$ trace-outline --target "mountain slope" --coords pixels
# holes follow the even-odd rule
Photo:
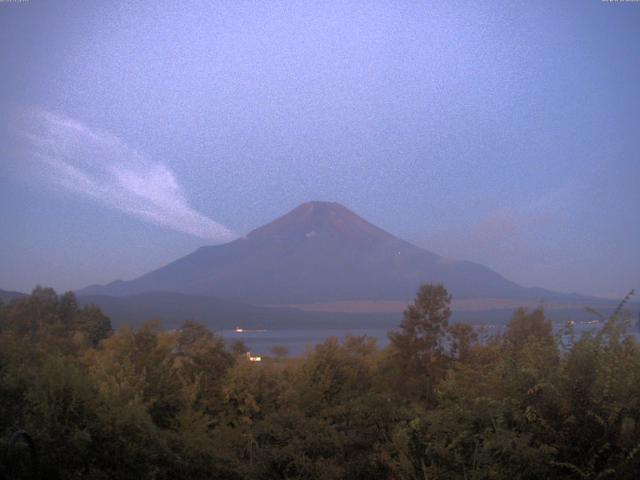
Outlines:
[[[92,304],[99,306],[104,313],[109,316],[114,327],[125,325],[137,326],[149,320],[160,320],[164,328],[178,328],[183,320],[193,320],[219,331],[241,327],[247,330],[309,329],[313,330],[379,328],[390,330],[397,327],[402,318],[402,311],[406,305],[386,311],[321,311],[322,305],[316,304],[319,310],[313,311],[285,308],[260,307],[211,297],[168,292],[148,292],[128,296],[83,295],[77,297],[81,306]],[[464,300],[454,300],[452,321],[485,324],[498,324],[506,322],[512,315],[515,305],[537,306],[537,302],[515,300],[494,306],[488,305],[469,308]],[[545,304],[547,317],[561,324],[568,320],[581,321],[593,320],[594,316],[579,305],[561,305]],[[606,316],[612,313],[616,306],[616,302],[603,300],[594,305]],[[638,303],[626,305],[636,316],[639,308]]]
[[[239,326],[245,329],[273,329],[299,327],[328,328],[342,327],[381,326],[389,329],[397,325],[401,317],[399,312],[367,314],[335,312],[307,312],[291,308],[275,308],[255,306],[206,296],[192,295],[170,292],[147,292],[139,294],[123,296],[91,295],[80,295],[77,300],[82,306],[91,304],[99,306],[104,313],[109,316],[114,326],[131,325],[136,326],[150,320],[160,320],[165,328],[176,328],[185,320],[194,320],[215,330],[231,329]]]
[[[158,290],[210,296],[256,304],[279,304],[325,302],[358,299],[386,300],[411,299],[420,283],[437,281],[443,282],[456,298],[474,298],[551,299],[565,296],[540,289],[530,289],[519,286],[486,267],[472,262],[449,260],[410,244],[371,224],[340,204],[323,202],[307,202],[272,222],[253,231],[244,237],[223,245],[204,247],[174,262],[131,281],[119,281],[103,286],[94,286],[81,290],[80,294],[128,295]]]
[[[111,319],[115,326],[126,324],[136,325],[146,321],[156,319],[161,320],[166,328],[177,327],[182,320],[194,320],[216,329],[231,328],[240,325],[244,327],[271,327],[273,323],[283,318],[287,319],[298,313],[292,309],[270,309],[206,296],[190,295],[172,292],[159,292],[154,291],[125,296],[89,295],[78,295],[78,301],[82,306],[92,304],[99,306]]]
[[[27,296],[27,294],[19,292],[2,290],[0,288],[0,300],[7,303],[11,301],[19,298],[23,298]]]

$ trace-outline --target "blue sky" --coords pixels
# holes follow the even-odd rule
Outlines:
[[[388,2],[84,2],[31,0],[23,3],[0,3],[0,201],[3,207],[0,234],[0,289],[30,290],[38,282],[62,290],[138,276],[206,244],[220,243],[250,230],[308,200],[337,200],[376,224],[420,246],[446,256],[477,261],[522,284],[590,294],[619,295],[640,284],[640,54],[640,4],[596,1]]]

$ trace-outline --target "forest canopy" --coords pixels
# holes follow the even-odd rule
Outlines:
[[[178,330],[164,331],[158,322],[113,330],[109,319],[95,306],[80,307],[71,291],[59,296],[52,289],[38,287],[27,297],[0,305],[0,459],[7,450],[10,434],[22,429],[30,434],[38,450],[40,478],[89,479],[445,479],[636,478],[640,468],[640,348],[634,336],[626,334],[624,309],[618,309],[598,333],[577,335],[570,328],[556,333],[542,308],[516,311],[502,333],[483,338],[469,325],[450,322],[452,299],[443,285],[422,285],[397,329],[389,333],[390,345],[380,349],[370,337],[330,338],[302,357],[291,358],[283,348],[259,364],[248,361],[241,345],[229,345],[218,335],[198,323],[185,321]],[[8,467],[6,458],[0,469],[0,479]]]

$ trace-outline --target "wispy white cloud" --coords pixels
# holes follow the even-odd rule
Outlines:
[[[95,130],[71,118],[41,110],[29,110],[18,123],[21,137],[26,140],[23,161],[35,167],[29,174],[46,183],[120,211],[153,224],[199,237],[219,241],[230,240],[234,235],[228,228],[197,211],[190,205],[181,186],[170,168],[159,162],[149,159],[112,134]]]

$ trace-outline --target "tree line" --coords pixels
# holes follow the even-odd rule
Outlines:
[[[443,285],[422,285],[397,329],[389,333],[390,345],[381,349],[371,337],[330,338],[300,358],[287,358],[284,350],[258,364],[247,361],[239,345],[233,346],[202,325],[186,320],[178,330],[164,331],[158,322],[113,330],[108,318],[95,306],[80,307],[73,293],[58,295],[51,289],[38,287],[28,297],[0,305],[0,460],[11,433],[24,428],[33,438],[40,458],[40,477],[50,479],[398,479],[635,479],[640,471],[640,348],[634,336],[626,334],[624,309],[619,309],[598,333],[577,335],[570,329],[557,333],[541,308],[530,311],[518,308],[502,333],[484,339],[469,325],[449,322],[451,297]]]

